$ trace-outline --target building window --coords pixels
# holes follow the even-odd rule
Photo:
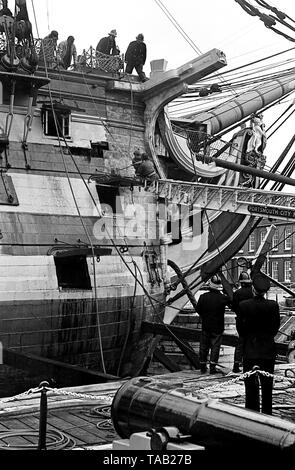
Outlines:
[[[261,272],[265,273],[266,275],[267,273],[267,261],[264,261],[264,262],[261,268]]]
[[[253,234],[251,234],[249,238],[249,252],[253,252],[255,249],[255,235]]]
[[[290,227],[286,227],[284,233],[284,240],[285,238],[284,249],[287,250],[291,250],[292,246],[292,228]]]
[[[86,256],[81,256],[77,255],[75,256],[55,256],[54,259],[55,263],[58,282],[58,286],[63,288],[76,289],[91,289],[91,283],[87,265]]]
[[[284,262],[284,281],[287,282],[291,282],[291,262],[292,261],[288,260]]]
[[[53,105],[53,107],[47,105],[43,105],[41,113],[43,131],[45,135],[49,136],[58,137],[58,136],[68,138],[70,137],[70,117],[71,113],[70,109],[66,106],[60,105]]]
[[[279,238],[279,233],[277,229],[274,232],[272,239],[272,251],[276,251],[278,250]]]
[[[278,280],[278,261],[272,261],[271,267],[272,271],[272,278],[276,280]]]

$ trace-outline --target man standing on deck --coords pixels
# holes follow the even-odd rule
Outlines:
[[[115,55],[119,54],[119,49],[117,48],[116,41],[117,33],[115,29],[114,29],[110,31],[109,35],[100,39],[96,47],[96,52],[98,53],[99,52],[108,55]]]
[[[132,74],[134,67],[139,77],[140,81],[144,82],[148,80],[143,70],[143,65],[145,64],[147,51],[146,49],[146,45],[144,42],[144,38],[143,34],[138,34],[135,41],[130,42],[126,51],[125,57],[126,67],[125,73]]]
[[[264,299],[264,294],[270,289],[270,281],[260,273],[254,275],[252,280],[254,298],[240,302],[239,307],[239,315],[237,319],[237,327],[239,335],[244,338],[243,357],[243,371],[244,373],[252,370],[256,365],[262,371],[273,374],[276,354],[276,347],[274,338],[279,329],[280,321],[279,305],[276,301]],[[259,385],[259,380],[261,385],[262,403],[262,413],[272,415],[272,396],[273,378],[259,373],[257,373],[245,378],[245,407],[260,412]]]
[[[69,68],[72,63],[72,59],[74,68],[76,68],[77,62],[77,54],[76,47],[74,43],[75,38],[73,36],[69,36],[66,40],[59,43],[57,51],[57,58],[59,66],[66,70]]]
[[[246,271],[242,271],[239,276],[240,288],[236,290],[233,294],[232,306],[232,310],[236,313],[236,322],[237,324],[237,319],[239,315],[239,305],[241,301],[249,299],[253,297],[252,282],[249,275]],[[239,336],[237,345],[236,345],[234,353],[234,360],[233,373],[240,373],[240,364],[242,363],[243,341],[243,337]]]
[[[202,329],[200,343],[200,353],[199,351],[201,373],[205,373],[207,370],[207,360],[210,349],[210,374],[214,374],[217,372],[216,367],[219,358],[220,348],[222,340],[222,336],[224,329],[224,321],[225,307],[231,300],[221,292],[222,288],[222,284],[220,278],[216,275],[214,275],[209,282],[209,291],[201,295],[198,300],[196,309],[202,321]]]

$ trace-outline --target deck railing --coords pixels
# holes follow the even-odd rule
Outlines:
[[[78,55],[77,64],[75,70],[80,71],[92,69],[93,70],[100,70],[111,73],[117,73],[124,70],[124,54],[118,55],[109,55],[98,52],[97,53],[94,47],[90,46],[88,50],[84,49],[82,54]],[[4,34],[0,34],[0,55],[1,57],[7,53],[7,43]],[[38,57],[42,58],[41,39],[34,39],[34,45]],[[23,55],[23,44],[16,41],[15,53],[20,59]],[[54,58],[48,65],[49,68],[58,68],[58,62],[56,54]]]

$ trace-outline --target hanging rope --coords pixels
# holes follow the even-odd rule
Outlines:
[[[268,9],[274,13],[275,13],[278,18],[278,19],[283,20],[286,18],[287,18],[294,22],[295,24],[295,21],[289,16],[283,12],[279,10],[275,7],[273,7],[263,0],[256,0],[257,3],[261,6]]]
[[[96,309],[97,324],[98,332],[99,344],[102,367],[104,373],[106,374],[106,369],[104,359],[104,353],[102,345],[101,327],[100,324],[98,302],[97,288],[95,263],[96,259],[94,248],[92,241],[82,216],[73,188],[67,166],[64,156],[62,146],[61,147],[60,131],[56,116],[55,110],[54,110],[52,94],[50,83],[49,82],[48,87],[50,100],[52,111],[53,116],[58,138],[60,152],[65,170],[70,189],[74,202],[77,212],[86,236],[88,240],[91,247],[93,264],[94,290],[94,297]],[[35,23],[36,28],[38,37],[39,35],[37,20],[35,11],[34,0],[31,0]],[[48,71],[46,61],[45,62],[45,67],[46,77],[49,78]],[[64,137],[64,141],[68,149],[67,143]],[[80,177],[84,180],[80,173]],[[86,183],[84,184],[88,187]]]

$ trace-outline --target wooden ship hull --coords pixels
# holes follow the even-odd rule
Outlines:
[[[49,358],[122,377],[140,375],[154,348],[153,335],[142,332],[142,322],[171,322],[187,300],[179,284],[172,297],[170,286],[175,276],[168,270],[167,259],[171,260],[184,272],[191,268],[187,281],[193,284],[192,293],[238,251],[247,238],[256,217],[217,212],[208,217],[193,207],[190,215],[196,216],[194,230],[189,221],[183,225],[177,243],[172,243],[167,224],[167,199],[159,199],[134,172],[132,161],[134,151],[146,152],[153,162],[158,177],[189,181],[213,181],[218,185],[240,185],[242,177],[237,173],[195,160],[194,167],[186,149],[180,148],[181,138],[172,132],[171,123],[164,118],[163,110],[169,102],[186,91],[188,85],[226,65],[224,53],[214,49],[178,69],[161,73],[142,84],[117,72],[106,72],[86,61],[77,71],[52,70],[31,64],[25,47],[24,56],[12,58],[6,50],[2,50],[0,77],[1,90],[0,119],[3,132],[0,136],[1,163],[0,220],[0,340],[6,350]],[[236,143],[226,157],[239,164],[247,132],[236,135]],[[278,84],[282,96],[290,90],[291,77],[285,90]],[[246,115],[254,111],[246,106]],[[232,121],[239,119],[232,113]],[[274,92],[270,100],[277,99]]]

